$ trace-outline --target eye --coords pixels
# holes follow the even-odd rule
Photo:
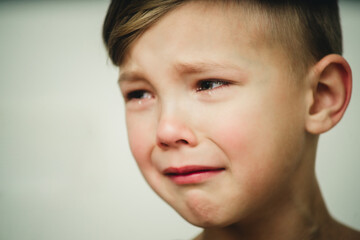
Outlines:
[[[229,82],[224,81],[214,79],[216,80],[202,80],[197,83],[196,91],[198,92],[203,91],[211,90],[228,85],[229,85]]]
[[[132,91],[126,94],[126,100],[129,101],[134,99],[138,100],[145,99],[150,99],[152,98],[152,94],[145,90],[134,90],[136,91]]]

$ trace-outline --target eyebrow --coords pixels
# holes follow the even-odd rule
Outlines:
[[[205,62],[196,62],[192,63],[188,62],[188,63],[185,62],[177,63],[174,68],[180,75],[184,75],[197,74],[206,72],[211,71],[215,69],[217,70],[220,69],[229,69],[229,68],[238,70],[239,71],[244,71],[240,67],[234,64],[224,63],[220,63],[209,61]]]
[[[138,72],[132,71],[126,72],[126,71],[122,73],[121,73],[118,79],[118,84],[120,84],[122,82],[129,81],[144,80],[145,78],[140,74]]]
[[[232,68],[236,67],[237,66],[223,63],[209,62],[199,62],[189,63],[184,62],[175,64],[174,69],[181,74],[192,74],[201,73],[205,72],[210,71],[216,68],[219,69],[223,69],[231,67]]]
[[[238,66],[234,64],[226,63],[221,63],[210,61],[203,61],[199,62],[179,62],[175,64],[174,65],[173,69],[178,75],[182,76],[186,75],[199,74],[215,70],[230,69],[235,70],[243,73],[243,74],[247,73],[243,69]],[[143,80],[146,78],[142,74],[136,71],[125,71],[119,75],[118,83],[120,83],[126,81],[132,81]]]

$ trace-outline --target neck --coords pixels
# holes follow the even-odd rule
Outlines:
[[[237,223],[223,228],[208,228],[196,239],[201,240],[213,240],[217,239],[228,240],[266,240],[299,240],[320,240],[323,233],[330,229],[333,222],[327,211],[326,207],[320,193],[319,189],[316,184],[315,190],[317,193],[310,202],[307,203],[294,201],[292,203],[280,208],[276,207],[276,212],[270,211],[260,219],[256,219],[246,222]]]

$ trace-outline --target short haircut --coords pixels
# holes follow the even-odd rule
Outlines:
[[[303,69],[318,61],[325,56],[332,53],[338,54],[342,55],[342,38],[339,13],[338,0],[291,0],[112,0],[105,18],[103,29],[103,39],[111,60],[115,65],[119,66],[122,64],[131,44],[135,40],[145,31],[164,15],[182,4],[193,1],[201,1],[205,3],[234,3],[244,6],[245,11],[252,16],[254,15],[261,16],[259,23],[260,28],[263,32],[264,41],[281,46],[287,54],[291,63],[291,69],[297,72],[299,68]]]

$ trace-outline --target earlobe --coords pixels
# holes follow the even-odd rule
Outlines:
[[[342,56],[333,54],[326,56],[322,59],[313,67],[311,77],[310,75],[312,97],[309,106],[306,121],[306,129],[309,133],[316,134],[320,134],[327,131],[336,125],[340,120],[344,114],[350,100],[352,87],[352,75],[350,66]]]

